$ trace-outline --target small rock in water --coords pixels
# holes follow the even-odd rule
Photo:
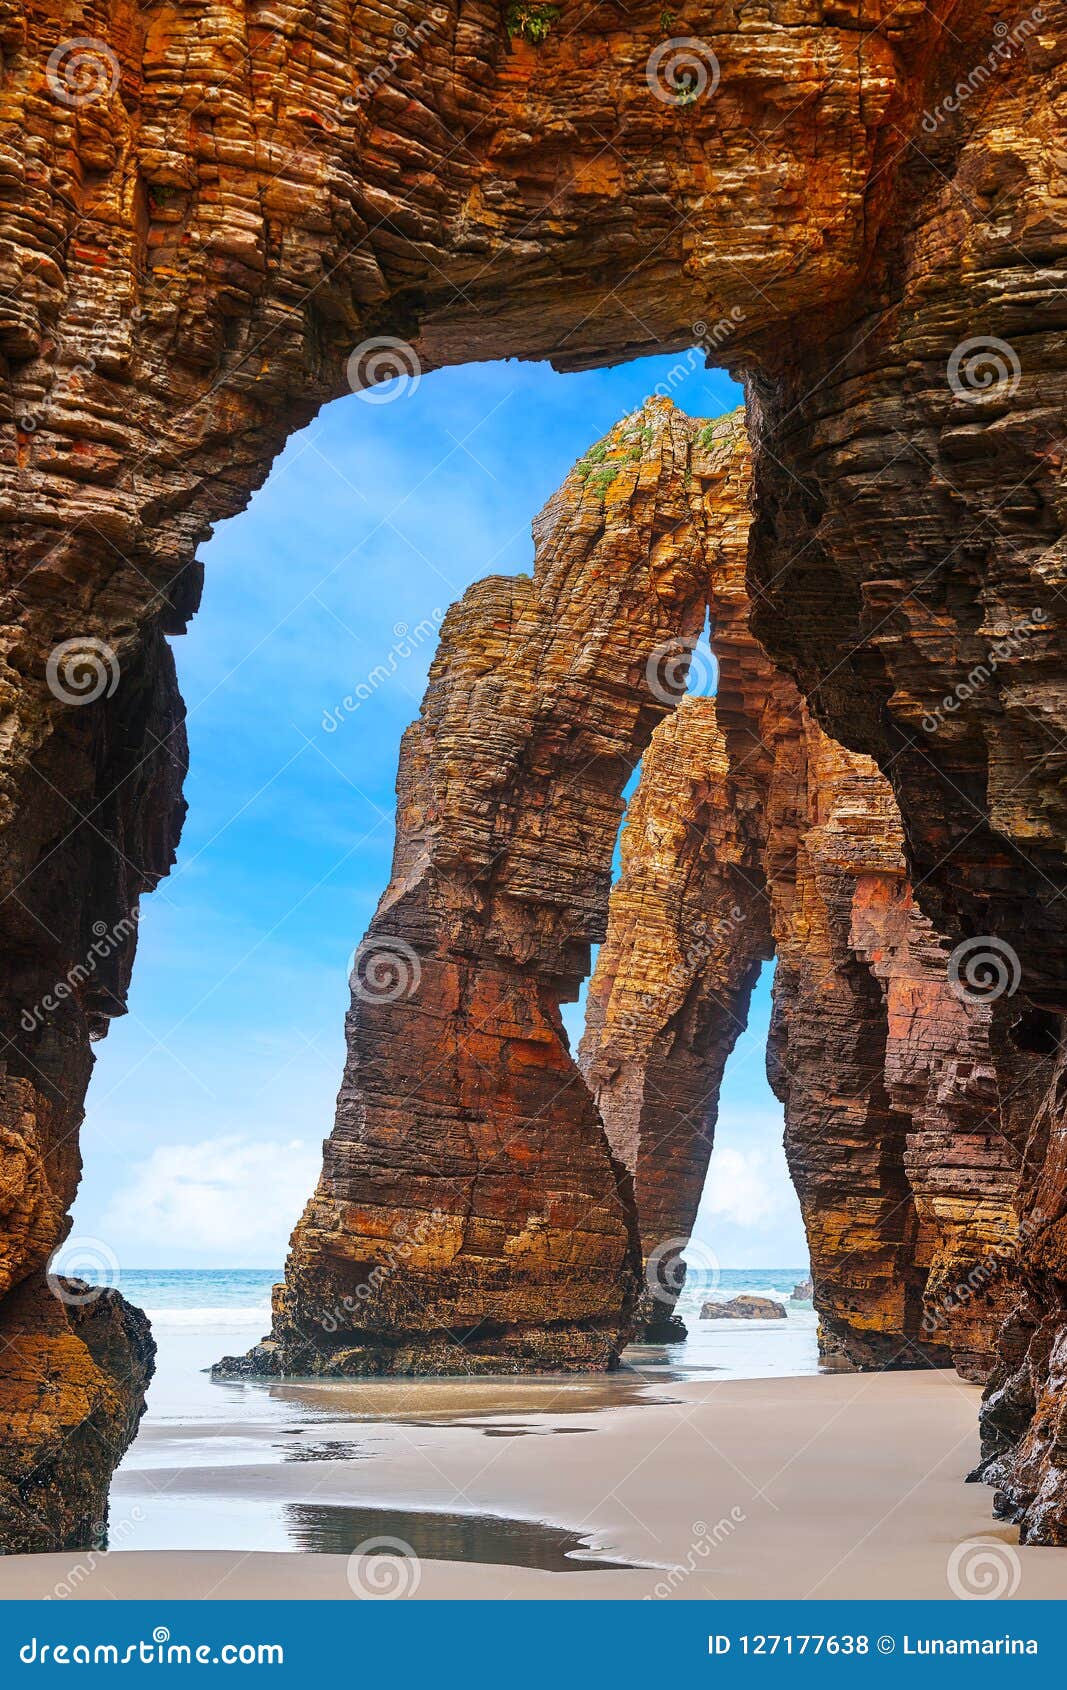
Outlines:
[[[244,1356],[225,1356],[207,1370],[213,1379],[222,1380],[278,1375],[281,1370],[276,1344],[267,1336]]]
[[[775,1320],[788,1318],[783,1305],[771,1299],[754,1295],[740,1295],[728,1301],[711,1300],[704,1303],[701,1312],[701,1319],[754,1319]]]
[[[798,1283],[791,1292],[791,1301],[809,1301],[813,1299],[813,1282],[810,1277]]]

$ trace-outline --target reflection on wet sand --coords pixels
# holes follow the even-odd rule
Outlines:
[[[497,1515],[464,1514],[371,1507],[296,1503],[285,1507],[285,1522],[295,1550],[349,1555],[358,1548],[364,1554],[385,1553],[399,1541],[420,1559],[524,1567],[553,1573],[632,1568],[640,1563],[605,1557],[592,1550],[589,1536],[536,1521]]]
[[[290,1380],[251,1387],[268,1393],[274,1401],[328,1413],[331,1417],[419,1424],[467,1421],[489,1417],[495,1422],[509,1416],[579,1414],[607,1409],[667,1402],[663,1388],[672,1375],[662,1372],[653,1380],[627,1368],[611,1375],[580,1378],[484,1376],[477,1379],[447,1378],[420,1378],[337,1380]]]

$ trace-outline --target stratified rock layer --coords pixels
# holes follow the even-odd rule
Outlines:
[[[952,994],[947,951],[913,909],[903,860],[900,824],[890,789],[872,762],[831,742],[801,709],[804,756],[800,803],[804,816],[790,873],[773,884],[778,964],[768,1072],[786,1108],[786,1150],[807,1226],[824,1353],[851,1364],[907,1366],[953,1361],[969,1378],[988,1375],[997,1326],[1004,1311],[997,1265],[1013,1257],[1014,1218],[1010,1203],[1019,1165],[1002,1133],[996,1075],[988,1044],[988,1014]],[[988,1272],[960,1296],[945,1294],[988,1261]]]
[[[745,1026],[751,992],[763,960],[771,955],[769,914],[760,865],[754,864],[728,775],[728,757],[713,698],[689,698],[654,733],[622,835],[622,874],[612,893],[608,931],[590,986],[580,1059],[614,1151],[633,1174],[645,1270],[640,1318],[644,1337],[670,1336],[669,1323],[684,1277],[683,1252],[692,1232],[711,1154],[720,1087],[726,1062]]]
[[[590,987],[582,1060],[613,1148],[633,1173],[647,1284],[642,1312],[648,1336],[667,1335],[711,1149],[723,1066],[744,1025],[751,986],[762,959],[778,955],[770,1067],[786,1109],[786,1145],[808,1232],[824,1355],[862,1366],[953,1361],[969,1377],[987,1377],[1015,1253],[1012,1199],[1020,1167],[1003,1119],[1020,1080],[1010,1051],[1001,1085],[992,1053],[990,1006],[955,995],[946,949],[914,907],[903,863],[900,822],[890,790],[872,762],[836,746],[811,722],[789,680],[776,673],[749,631],[743,574],[748,515],[747,448],[736,419],[722,419],[711,456],[731,470],[710,481],[707,502],[713,643],[722,653],[718,699],[688,698],[654,733],[623,834],[622,875],[612,893],[608,933]]]
[[[718,697],[689,697],[654,733],[623,831],[621,876],[612,893],[608,930],[589,989],[581,1060],[615,1152],[633,1173],[646,1274],[640,1318],[649,1337],[670,1317],[685,1275],[681,1255],[694,1223],[712,1146],[720,1084],[727,1059],[744,1028],[750,995],[761,965],[772,953],[764,874],[768,788],[783,733],[794,733],[792,684],[776,673],[748,631],[749,606],[744,584],[751,480],[750,454],[741,418],[737,415],[706,424],[692,423],[695,468],[703,486],[707,560],[705,587],[713,625],[714,677],[698,652],[693,684],[705,690],[714,680]]]
[[[344,388],[349,352],[394,335],[427,365],[517,354],[578,366],[701,341],[749,377],[758,470],[754,597],[766,650],[792,670],[824,729],[883,768],[900,803],[915,890],[925,916],[952,941],[986,934],[1012,949],[1047,1042],[1060,1038],[1067,951],[1062,441],[1067,390],[1064,177],[1056,119],[1067,75],[1063,0],[1005,19],[994,0],[886,6],[874,0],[772,0],[757,8],[703,0],[685,15],[686,35],[703,43],[704,76],[671,82],[661,6],[595,7],[553,27],[540,46],[509,38],[496,3],[422,9],[387,0],[377,9],[241,0],[147,8],[122,0],[68,6],[0,0],[3,312],[0,335],[7,403],[0,511],[13,532],[4,560],[0,894],[7,899],[56,839],[37,780],[63,714],[46,691],[46,658],[59,642],[93,633],[130,661],[185,574],[209,523],[240,508],[288,433]],[[1062,1098],[1052,1090],[1028,1141],[1025,1192],[1043,1195],[1022,1218],[1026,1307],[1042,1329],[1064,1333]],[[1034,1457],[1018,1493],[1043,1496],[1026,1529],[1042,1538],[1067,1529],[1067,1490],[1051,1457]],[[1000,626],[1034,628],[976,685]],[[1056,1371],[1033,1352],[1035,1391],[1063,1401]],[[75,956],[79,901],[61,908],[60,948]],[[97,70],[77,64],[88,37]]]
[[[155,1350],[146,1317],[111,1289],[99,1290],[80,1280],[26,1279],[4,1302],[5,1357],[0,1397],[0,1535],[5,1553],[22,1553],[106,1545],[109,1488],[112,1472],[135,1435],[153,1370]]]
[[[87,703],[76,692],[78,677],[92,690],[94,652],[83,651],[60,684],[73,686],[51,737],[26,777],[37,799],[32,826],[5,833],[6,866],[16,883],[0,904],[0,922],[5,964],[0,1000],[6,1039],[0,1070],[0,1338],[9,1364],[0,1371],[0,1550],[64,1548],[100,1539],[111,1472],[133,1436],[143,1405],[153,1350],[144,1319],[114,1293],[72,1304],[55,1295],[45,1267],[70,1230],[69,1212],[81,1172],[78,1138],[92,1063],[90,1043],[123,1008],[135,946],[139,900],[171,866],[184,813],[181,787],[187,760],[184,720],[170,651],[158,627],[151,630],[125,669],[118,689]],[[94,1342],[107,1314],[132,1362],[96,1356]]]
[[[610,1153],[597,1110],[568,1049],[558,1006],[575,997],[604,928],[623,789],[656,724],[674,704],[706,603],[703,485],[692,447],[695,428],[666,401],[653,401],[588,453],[536,521],[533,577],[492,577],[470,588],[444,622],[420,719],[404,736],[398,780],[398,826],[391,882],[354,960],[346,1074],[317,1192],[295,1232],[284,1285],[278,1289],[269,1364],[287,1372],[461,1372],[610,1366],[629,1334],[637,1271],[630,1178]]]

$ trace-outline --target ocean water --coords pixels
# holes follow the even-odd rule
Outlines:
[[[235,1314],[269,1315],[271,1287],[282,1278],[283,1270],[281,1266],[269,1268],[158,1269],[124,1269],[119,1287],[127,1299],[149,1312],[156,1310],[161,1320],[171,1322],[178,1313],[203,1314],[211,1324],[210,1316],[221,1316],[231,1321]],[[795,1285],[810,1275],[807,1267],[759,1269],[689,1270],[687,1289],[729,1297],[746,1292],[787,1299]]]
[[[793,1302],[791,1292],[810,1272],[804,1267],[757,1269],[690,1270],[677,1309],[690,1331],[686,1343],[639,1347],[649,1362],[684,1369],[716,1367],[734,1377],[763,1376],[768,1372],[814,1372],[816,1319],[810,1302]],[[170,1336],[201,1335],[212,1360],[226,1334],[252,1335],[249,1343],[266,1334],[270,1326],[272,1286],[283,1276],[281,1268],[124,1270],[119,1287],[127,1299],[147,1312],[158,1344],[164,1349]],[[786,1306],[787,1322],[701,1322],[700,1311],[705,1300],[726,1300],[744,1292],[772,1298]]]
[[[812,1352],[805,1363],[788,1371],[814,1372],[814,1336],[816,1323],[810,1302],[792,1302],[791,1291],[810,1274],[807,1267],[756,1269],[690,1269],[678,1308],[690,1331],[687,1343],[650,1347],[664,1350],[663,1363],[682,1368],[693,1364],[714,1365],[713,1358],[730,1334],[744,1335],[744,1342],[730,1348],[749,1357],[756,1376],[779,1369],[775,1364],[786,1346],[800,1362],[802,1347]],[[264,1336],[270,1327],[272,1286],[283,1277],[279,1268],[160,1269],[124,1270],[119,1287],[128,1300],[148,1313],[158,1344],[176,1334],[204,1334],[210,1348],[213,1335],[254,1330],[255,1337]],[[745,1292],[780,1300],[787,1310],[787,1322],[700,1323],[700,1310],[705,1300],[728,1299]],[[734,1376],[740,1376],[724,1357],[723,1366]],[[804,1347],[798,1341],[803,1333],[811,1341]]]
[[[192,1330],[241,1326],[270,1320],[272,1286],[283,1277],[281,1267],[269,1268],[172,1269],[136,1269],[123,1271],[118,1287],[127,1299],[144,1310],[158,1330]]]
[[[623,1357],[628,1370],[649,1378],[719,1376],[723,1378],[755,1378],[809,1374],[818,1371],[817,1320],[810,1302],[793,1302],[791,1292],[809,1273],[808,1268],[690,1270],[677,1310],[687,1325],[687,1339],[666,1345],[634,1345]],[[223,1355],[241,1353],[270,1331],[272,1286],[281,1278],[281,1268],[125,1270],[119,1286],[125,1296],[149,1315],[158,1349],[157,1374],[150,1396],[150,1419],[172,1418],[219,1400],[220,1387],[203,1378],[203,1371]],[[786,1321],[704,1321],[699,1317],[705,1300],[729,1299],[742,1292],[777,1299],[786,1308]]]

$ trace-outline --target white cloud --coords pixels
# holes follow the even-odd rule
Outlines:
[[[693,1237],[711,1249],[725,1268],[802,1266],[808,1255],[799,1205],[788,1171],[782,1146],[783,1114],[780,1105],[728,1099],[724,1096],[707,1178]]]
[[[704,1214],[725,1219],[738,1225],[761,1227],[781,1216],[792,1193],[783,1183],[779,1160],[763,1149],[742,1150],[725,1147],[713,1150],[702,1206]]]
[[[320,1144],[294,1140],[281,1144],[230,1135],[195,1143],[161,1145],[133,1167],[127,1181],[114,1194],[101,1221],[102,1234],[127,1266],[150,1265],[162,1251],[175,1266],[201,1259],[205,1265],[273,1267],[284,1259],[290,1233],[317,1180],[321,1159]]]

